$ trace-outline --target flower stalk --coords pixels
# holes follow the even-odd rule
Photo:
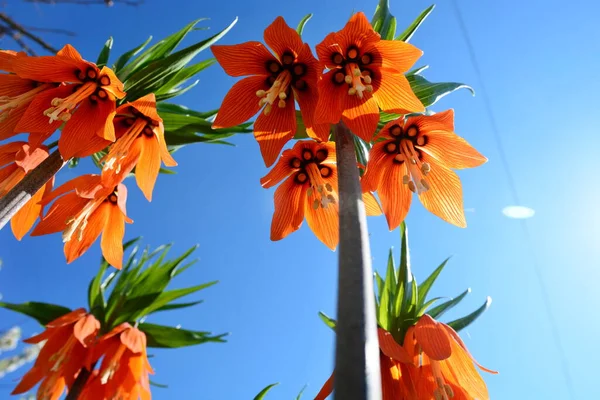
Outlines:
[[[57,149],[35,168],[30,172],[16,185],[4,197],[0,198],[0,229],[2,229],[10,220],[27,202],[43,186],[67,163],[62,158]]]
[[[363,200],[352,133],[341,121],[335,128],[335,139],[338,169],[339,201],[339,224],[340,230],[339,251],[337,321],[336,330],[336,351],[334,387],[335,398],[347,400],[381,400],[381,392],[379,356],[372,275],[371,259],[366,220],[366,213]]]
[[[78,400],[80,395],[91,375],[91,371],[86,368],[82,368],[79,373],[72,387],[68,392],[67,397],[66,395],[65,400]],[[93,370],[95,364],[94,362],[91,369]]]

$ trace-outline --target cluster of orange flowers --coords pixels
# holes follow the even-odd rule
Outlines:
[[[431,212],[449,222],[462,227],[466,226],[464,215],[460,180],[452,170],[479,166],[487,160],[454,132],[452,110],[430,116],[424,115],[398,119],[389,123],[375,136],[381,111],[403,115],[424,112],[425,108],[413,92],[405,75],[423,52],[406,42],[383,40],[374,30],[364,14],[355,13],[342,30],[330,34],[316,46],[318,61],[312,54],[308,44],[302,42],[300,35],[279,16],[265,31],[264,39],[275,55],[259,42],[248,42],[237,45],[213,45],[212,51],[225,72],[234,77],[251,75],[236,83],[226,96],[212,127],[219,128],[235,126],[260,113],[254,124],[254,133],[267,168],[277,161],[274,168],[261,181],[263,187],[268,188],[289,177],[275,192],[275,209],[271,230],[271,240],[279,240],[300,228],[304,218],[317,237],[333,250],[338,244],[336,161],[333,142],[328,142],[331,124],[343,123],[365,142],[374,142],[362,182],[368,216],[380,214],[381,210],[371,193],[377,192],[390,229],[395,229],[408,214],[412,193],[417,193],[424,206]],[[298,102],[307,134],[312,140],[299,141],[278,159],[279,154],[286,143],[295,136],[297,126],[294,103]]]
[[[496,372],[485,368],[476,362],[457,333],[449,326],[435,320],[425,313],[405,334],[402,346],[397,343],[392,334],[378,327],[382,392],[383,399],[428,400],[488,400],[489,396],[485,383],[477,371],[475,365],[487,372],[495,374]],[[333,392],[333,376],[332,374],[314,400],[324,400]]]
[[[71,262],[83,254],[102,233],[102,253],[111,265],[121,269],[123,252],[122,245],[125,222],[132,223],[125,211],[127,191],[122,181],[134,168],[137,184],[149,201],[162,162],[168,166],[176,166],[166,147],[162,120],[157,113],[155,96],[151,93],[135,101],[117,106],[117,101],[125,97],[123,85],[111,69],[83,60],[80,54],[68,44],[54,56],[29,57],[24,53],[0,50],[0,70],[7,72],[0,75],[0,140],[8,139],[20,133],[29,133],[28,142],[18,141],[0,145],[0,197],[4,196],[29,172],[49,156],[49,149],[42,143],[61,127],[58,149],[63,160],[88,156],[109,147],[101,174],[79,176],[52,191],[52,182],[41,188],[11,220],[12,233],[20,240],[32,227],[39,217],[41,221],[32,232],[33,236],[62,232],[67,262]],[[46,214],[42,208],[56,199]]]
[[[24,341],[28,343],[45,343],[32,369],[25,374],[12,394],[25,393],[41,381],[37,394],[37,399],[58,400],[66,389],[70,390],[82,370],[93,371],[82,391],[80,397],[89,400],[125,399],[139,399],[146,400],[151,398],[149,376],[153,371],[148,360],[146,350],[146,337],[144,333],[127,323],[123,323],[104,335],[98,337],[101,327],[100,322],[92,315],[81,308],[64,315],[47,324],[45,332]]]

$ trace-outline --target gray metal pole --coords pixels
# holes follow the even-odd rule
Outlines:
[[[340,234],[339,251],[337,319],[336,330],[336,353],[334,383],[334,397],[338,400],[381,400],[381,384],[378,340],[377,336],[371,259],[366,219],[352,134],[341,121],[336,127],[336,148],[338,169]]]
[[[62,167],[65,163],[61,157],[57,149],[35,168],[28,173],[17,185],[7,193],[4,197],[0,198],[0,229],[2,229],[10,220],[40,188],[48,182]]]

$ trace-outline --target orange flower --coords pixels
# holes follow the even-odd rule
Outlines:
[[[460,179],[451,169],[473,168],[484,163],[488,160],[478,152],[463,139],[454,133],[454,116],[453,109],[430,116],[409,117],[405,122],[401,118],[390,122],[383,127],[378,136],[383,139],[372,147],[367,168],[362,180],[363,190],[372,192],[377,190],[390,230],[395,229],[405,218],[409,210],[412,192],[417,193],[424,207],[434,214],[448,222],[461,227],[466,227]]]
[[[28,172],[36,167],[44,160],[48,157],[48,149],[44,146],[34,147],[26,142],[19,141],[0,145],[0,198],[6,195]],[[11,220],[11,228],[13,233],[17,240],[21,240],[31,228],[38,217],[41,217],[43,209],[40,203],[45,193],[49,192],[52,188],[53,182],[53,178],[45,185],[41,187],[35,195],[15,214]]]
[[[412,90],[404,74],[422,54],[420,50],[410,44],[400,41],[381,40],[380,35],[375,32],[364,14],[360,12],[353,15],[341,31],[329,34],[316,48],[319,60],[330,70],[321,77],[318,86],[320,95],[316,110],[315,119],[316,123],[338,123],[341,119],[356,135],[369,142],[376,130],[379,119],[379,108],[385,111],[401,114],[424,111],[424,107]]]
[[[100,328],[100,324],[93,315],[89,314],[81,308],[60,317],[47,324],[45,332],[24,341],[28,343],[38,343],[46,341],[41,350],[32,369],[25,374],[15,389],[12,394],[20,394],[28,391],[42,380],[37,393],[37,399],[58,400],[66,387],[70,388],[74,382],[79,371],[84,365],[89,351],[89,346],[93,343]]]
[[[147,358],[146,349],[146,337],[144,333],[128,324],[124,323],[115,328],[110,332],[102,337],[95,348],[93,359],[97,360],[104,355],[102,363],[98,371],[87,384],[80,398],[93,400],[124,399],[124,400],[151,399],[151,395],[148,375],[154,373]]]
[[[211,47],[216,58],[227,74],[235,77],[251,75],[235,84],[226,96],[213,124],[213,128],[231,127],[247,121],[264,107],[264,111],[259,115],[254,124],[254,134],[267,167],[271,166],[276,160],[285,143],[293,137],[296,131],[296,123],[294,99],[298,102],[302,116],[308,135],[323,141],[328,140],[329,125],[314,125],[313,116],[318,99],[317,82],[322,67],[312,54],[308,44],[303,43],[298,33],[287,25],[282,17],[278,17],[264,32],[264,40],[277,56],[273,56],[260,42],[248,42],[233,46],[215,45]]]
[[[380,350],[380,363],[383,400],[490,400],[485,383],[475,368],[474,363],[486,372],[496,374],[497,372],[484,368],[475,361],[456,332],[447,325],[436,321],[428,315],[423,315],[415,326],[409,328],[405,336],[403,346],[397,343],[391,334],[382,328],[378,328],[378,335]],[[320,391],[315,400],[324,400],[333,390],[333,374]]]
[[[116,99],[124,98],[123,85],[112,71],[106,67],[100,69],[93,63],[83,60],[80,54],[70,45],[66,45],[54,56],[29,57],[19,54],[13,63],[14,70],[19,77],[42,82],[63,82],[68,83],[43,92],[35,97],[15,128],[16,132],[31,132],[42,133],[46,137],[50,135],[66,122],[59,139],[59,150],[65,160],[74,157],[86,157],[104,148],[116,138],[112,120],[116,110]]]
[[[29,105],[37,95],[49,89],[56,87],[58,85],[51,83],[43,83],[28,79],[24,79],[14,74],[0,74],[0,140],[6,139],[16,135],[15,128],[27,109]],[[17,57],[17,53],[9,51],[0,51],[0,69],[9,72],[14,72],[13,63]]]
[[[160,169],[161,161],[167,166],[176,166],[177,164],[168,151],[164,136],[164,129],[162,120],[156,111],[156,100],[154,94],[149,94],[131,103],[125,104],[117,108],[117,115],[114,120],[117,142],[111,146],[108,154],[105,158],[105,162],[102,172],[103,183],[107,186],[113,186],[122,181],[127,174],[135,167],[135,173],[137,184],[150,202],[152,196],[152,192]]]
[[[101,246],[103,257],[114,267],[121,269],[123,253],[122,241],[124,236],[125,222],[132,223],[133,221],[127,217],[126,212],[127,188],[122,184],[112,187],[103,186],[99,175],[88,174],[78,177],[60,186],[44,198],[43,204],[47,204],[57,198],[48,211],[46,215],[35,228],[31,235],[36,236],[59,232],[63,232],[64,251],[68,264],[80,257],[96,240],[102,232]]]
[[[338,245],[339,235],[337,177],[337,169],[334,142],[297,141],[292,149],[285,150],[275,166],[265,177],[261,178],[261,185],[265,188],[269,188],[288,178],[276,189],[274,197],[275,208],[271,228],[271,240],[276,241],[299,229],[305,216],[309,226],[315,235],[328,247],[333,250]],[[378,215],[381,211],[373,196],[369,193],[363,194],[367,215]]]

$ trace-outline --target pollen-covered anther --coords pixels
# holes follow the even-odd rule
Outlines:
[[[265,113],[263,114],[267,116],[271,113],[272,107],[272,105],[271,104],[267,104],[264,109],[263,113]]]
[[[415,192],[417,191],[415,183],[413,181],[409,181],[408,183],[408,187],[413,193],[417,193]]]
[[[80,86],[70,95],[63,99],[59,98],[54,98],[51,102],[52,107],[44,111],[42,114],[50,118],[49,123],[52,123],[59,120],[64,121],[68,121],[71,117],[70,113],[74,109],[84,100],[91,97],[95,92],[97,88],[97,84],[94,82],[87,82]]]
[[[352,76],[348,75],[347,74],[344,78],[345,82],[348,84],[352,84]]]
[[[372,82],[372,78],[368,75],[363,75],[363,79],[366,84],[371,84]]]
[[[431,167],[429,163],[425,162],[424,162],[421,167],[421,170],[424,175],[426,175],[431,171]]]
[[[266,95],[266,91],[264,90],[260,90],[256,91],[256,96],[260,98],[264,97]]]
[[[278,107],[280,108],[284,108],[286,107],[286,103],[285,100],[281,99],[280,99],[278,103]]]

